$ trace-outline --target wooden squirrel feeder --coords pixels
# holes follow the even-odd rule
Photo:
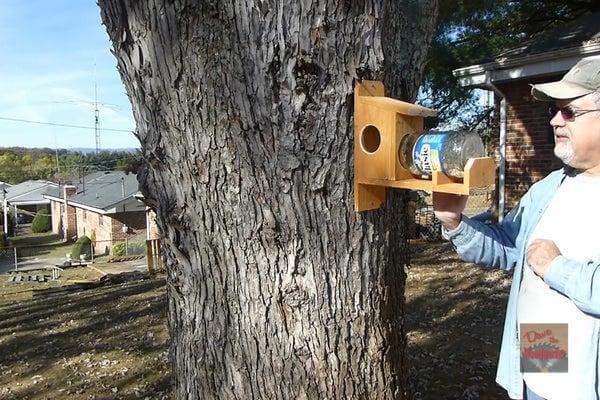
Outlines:
[[[425,117],[433,117],[438,114],[435,110],[390,98],[384,96],[384,84],[378,81],[359,81],[355,87],[354,100],[354,191],[355,211],[360,212],[384,207],[387,187],[468,195],[489,191],[495,186],[495,164],[493,159],[488,157],[469,159],[465,167],[462,182],[447,176],[441,172],[435,170],[430,179],[417,178],[406,168],[402,165],[401,143],[408,135],[417,138],[423,131],[423,121]]]

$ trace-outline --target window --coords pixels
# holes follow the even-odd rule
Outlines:
[[[98,221],[99,226],[103,226],[103,215],[101,214],[99,214]]]
[[[83,210],[83,215],[82,213],[83,217],[84,222],[86,219],[86,210]]]

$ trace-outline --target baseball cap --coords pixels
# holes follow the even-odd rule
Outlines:
[[[586,95],[600,89],[600,58],[582,59],[565,74],[561,80],[553,82],[532,85],[531,94],[536,100],[547,101],[570,99]]]

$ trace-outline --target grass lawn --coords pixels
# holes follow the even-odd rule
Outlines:
[[[64,400],[79,399],[171,399],[171,392],[168,353],[169,339],[166,318],[167,303],[164,279],[150,279],[106,286],[48,298],[34,298],[26,292],[50,284],[7,284],[5,275],[0,275],[0,385],[0,399]],[[494,382],[506,303],[511,277],[500,271],[489,271],[460,261],[447,243],[414,243],[409,246],[414,258],[407,272],[404,315],[407,344],[406,355],[411,393],[414,400],[486,399],[491,400],[507,399],[506,394]],[[87,268],[72,268],[64,272],[85,276]]]
[[[41,298],[22,297],[23,293],[14,293],[15,290],[30,291],[33,285],[39,289],[48,284],[14,284],[0,289],[6,291],[0,303],[0,399],[60,400],[83,399],[171,399],[166,313],[165,284],[164,279],[156,279],[140,280]],[[0,275],[1,281],[6,281],[6,275]],[[70,272],[78,269],[65,270]]]
[[[411,388],[414,400],[463,399],[472,400],[476,399],[499,400],[508,399],[506,392],[495,383],[495,378],[507,300],[512,276],[504,271],[486,269],[460,261],[448,242],[440,243],[415,243],[410,246],[412,255],[411,265],[407,272],[405,316]]]
[[[73,245],[73,243],[63,243],[59,236],[51,232],[45,233],[31,233],[24,235],[15,236],[9,238],[13,246],[18,248],[18,253],[20,258],[30,259],[31,258],[65,258],[66,253],[70,253]]]

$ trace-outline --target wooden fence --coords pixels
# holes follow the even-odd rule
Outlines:
[[[159,239],[155,239],[151,240],[146,240],[146,256],[148,269],[149,273],[153,274],[158,272],[162,272],[165,270],[161,255],[161,245]]]

